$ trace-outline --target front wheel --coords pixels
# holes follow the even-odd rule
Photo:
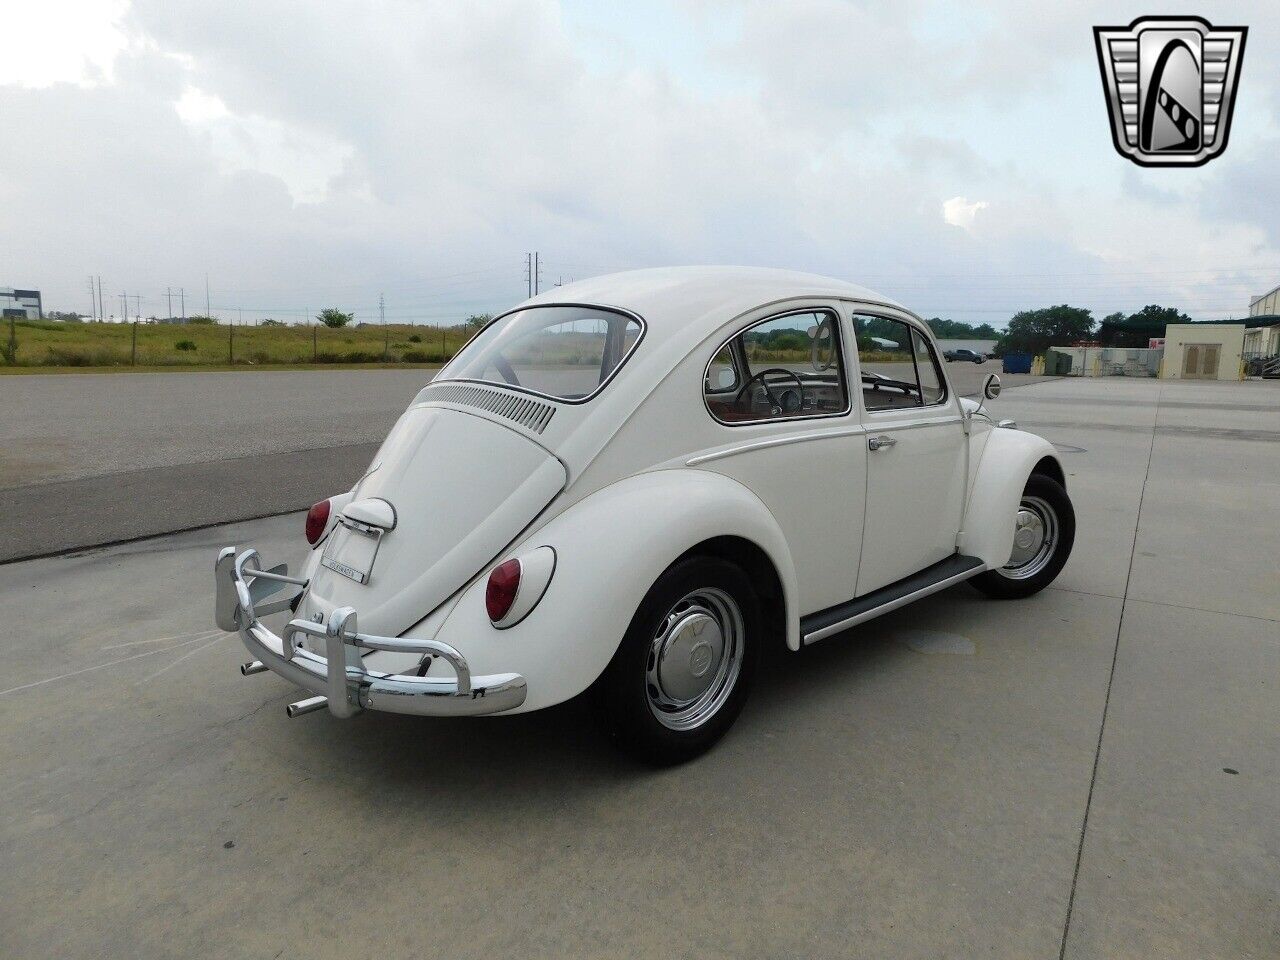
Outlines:
[[[641,603],[612,661],[593,689],[596,705],[613,740],[623,749],[650,763],[668,765],[690,759],[711,747],[732,725],[747,698],[761,644],[761,617],[758,598],[747,575],[735,565],[715,557],[691,557],[669,568],[655,583]]]
[[[1006,566],[984,572],[971,580],[972,585],[989,596],[1002,599],[1027,597],[1040,591],[1054,581],[1069,557],[1075,536],[1075,515],[1070,499],[1064,487],[1052,478],[1041,474],[1032,474],[1028,480],[1014,520],[1015,529],[1012,553]]]

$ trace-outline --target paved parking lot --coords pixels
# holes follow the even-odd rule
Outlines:
[[[381,440],[434,370],[364,370],[262,371],[0,376],[0,512],[0,562],[302,509],[319,499],[349,488],[367,467]],[[960,392],[975,395],[987,373],[1000,369],[998,361],[981,365],[954,363],[947,366]],[[1004,378],[1007,386],[1039,380],[1021,375]]]
[[[1280,955],[1280,697],[1280,392],[1275,385],[1071,379],[1037,383],[1009,392],[991,407],[1059,444],[1080,521],[1074,555],[1054,587],[1027,601],[995,603],[961,586],[768,666],[735,730],[708,757],[660,773],[632,765],[596,737],[579,702],[525,717],[443,722],[375,714],[340,723],[324,712],[289,721],[282,709],[297,693],[276,676],[239,677],[239,641],[211,630],[211,563],[217,546],[254,543],[268,556],[302,556],[301,516],[289,515],[0,567],[0,607],[6,611],[5,678],[0,684],[1,823],[0,954],[6,957],[626,957],[1064,957],[1269,958]]]

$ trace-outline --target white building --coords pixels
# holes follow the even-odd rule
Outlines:
[[[41,293],[37,290],[8,288],[0,287],[0,317],[14,317],[32,319],[42,319]]]
[[[938,338],[939,347],[944,351],[959,349],[966,349],[989,356],[994,352],[997,343],[996,339],[976,339]]]
[[[1280,314],[1280,285],[1269,292],[1250,301],[1249,316],[1263,316]]]

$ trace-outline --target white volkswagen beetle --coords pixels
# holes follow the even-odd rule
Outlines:
[[[323,708],[342,718],[368,709],[442,717],[540,710],[591,689],[608,730],[623,747],[656,762],[675,762],[703,751],[727,731],[744,704],[763,645],[778,642],[795,651],[965,579],[995,598],[1025,597],[1047,586],[1062,569],[1074,540],[1074,515],[1051,444],[1003,421],[999,430],[974,401],[956,396],[927,325],[900,305],[857,285],[800,273],[747,268],[676,268],[628,272],[558,287],[493,320],[414,398],[353,490],[313,506],[306,519],[311,552],[299,577],[262,564],[256,550],[223,549],[216,563],[218,625],[240,633],[253,658],[242,672],[273,671],[313,694],[287,708],[291,716]],[[279,636],[263,623],[266,615],[289,610],[295,615]],[[992,376],[983,391],[994,398],[1000,386]]]

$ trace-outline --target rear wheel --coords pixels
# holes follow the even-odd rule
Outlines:
[[[1028,480],[1014,520],[1015,529],[1012,554],[1007,564],[999,569],[986,571],[969,581],[980,591],[995,598],[1021,598],[1037,593],[1053,582],[1068,559],[1074,542],[1075,526],[1074,510],[1065,488],[1051,477],[1034,473]]]
[[[754,673],[760,645],[761,623],[759,601],[748,577],[739,567],[715,557],[693,557],[677,563],[660,577],[642,601],[614,657],[595,687],[595,700],[609,734],[620,747],[646,761],[662,765],[681,762],[706,751],[730,728],[745,702]]]

